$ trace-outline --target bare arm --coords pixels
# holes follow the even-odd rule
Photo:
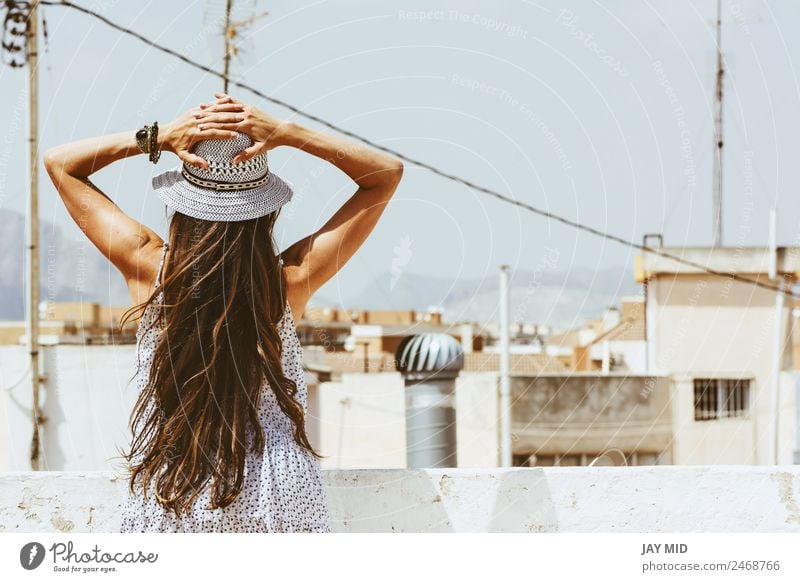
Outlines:
[[[354,142],[304,128],[296,124],[276,119],[252,106],[244,104],[224,94],[217,94],[217,102],[202,107],[211,114],[221,107],[238,105],[246,118],[235,128],[253,137],[254,145],[240,154],[235,161],[247,159],[265,150],[283,145],[297,148],[328,161],[348,175],[358,188],[355,192],[319,230],[296,242],[283,253],[289,300],[296,320],[300,318],[310,297],[342,268],[361,246],[373,230],[400,182],[403,172],[403,166],[400,160]],[[204,123],[201,115],[201,127],[216,128],[221,125],[213,123]]]
[[[311,296],[340,270],[358,250],[370,235],[393,195],[402,177],[403,165],[399,160],[349,141],[290,124],[285,130],[284,145],[295,147],[332,163],[350,177],[358,187],[355,192],[320,229],[290,246],[284,254],[287,267],[287,278],[291,293],[293,287],[298,309],[293,308],[296,318],[301,317]]]
[[[128,216],[104,193],[91,182],[89,177],[102,168],[118,160],[141,154],[135,139],[135,130],[85,139],[48,149],[44,156],[44,164],[69,213],[87,237],[117,268],[128,283],[153,276],[147,267],[148,251],[162,244],[161,238],[151,229]],[[185,114],[159,131],[159,145],[163,150],[174,152],[191,163],[203,165],[205,161],[189,152],[191,146],[201,133],[194,129],[199,108]],[[225,130],[202,132],[203,138],[232,137],[234,132]],[[229,113],[216,113],[216,119],[221,122],[231,119]]]

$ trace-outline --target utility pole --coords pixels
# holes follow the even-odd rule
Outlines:
[[[713,176],[714,180],[713,191],[713,246],[718,247],[722,245],[722,199],[723,177],[723,148],[724,144],[723,133],[723,105],[724,73],[721,40],[722,29],[721,22],[721,0],[717,0],[716,39],[717,43],[717,63],[714,116],[715,133],[714,138],[714,163]]]
[[[39,470],[41,446],[40,426],[42,420],[40,408],[40,392],[41,380],[39,368],[39,220],[38,197],[38,16],[38,0],[33,0],[30,5],[27,30],[27,55],[29,98],[29,130],[28,134],[29,150],[29,194],[27,252],[29,283],[27,334],[30,359],[32,386],[32,411],[33,433],[31,444],[30,461],[32,470]]]
[[[510,327],[509,314],[510,310],[509,275],[510,266],[502,265],[500,269],[500,278],[499,282],[500,294],[500,372],[499,401],[499,425],[500,467],[512,467],[512,446],[511,433],[512,429],[511,408],[510,355]]]

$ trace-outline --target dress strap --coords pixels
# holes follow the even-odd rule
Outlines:
[[[169,243],[165,241],[163,244],[162,252],[154,287],[156,288],[161,285],[161,281],[162,273],[166,255],[169,245]]]

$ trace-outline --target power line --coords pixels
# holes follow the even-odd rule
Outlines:
[[[641,244],[558,215],[512,198],[494,190],[440,169],[432,165],[408,156],[336,125],[280,99],[270,96],[247,84],[229,79],[230,84],[245,90],[263,99],[346,136],[396,157],[405,162],[427,170],[436,175],[529,211],[536,214],[563,224],[644,252],[648,252],[700,270],[708,274],[731,279],[788,295],[795,298],[800,296],[790,290],[742,276],[736,273],[716,270],[699,263],[673,255],[667,252]],[[41,5],[69,7],[99,20],[112,28],[137,39],[153,48],[170,55],[203,72],[225,79],[225,74],[190,59],[181,53],[159,44],[132,30],[116,23],[94,11],[66,0],[40,0]]]

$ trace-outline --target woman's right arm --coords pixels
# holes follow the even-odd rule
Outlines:
[[[239,104],[246,118],[235,128],[250,135],[256,144],[238,156],[237,161],[242,161],[269,149],[282,145],[294,147],[330,162],[350,177],[358,187],[355,192],[319,230],[293,244],[282,254],[288,287],[287,294],[295,319],[301,318],[310,297],[345,265],[370,235],[401,180],[403,172],[403,163],[398,159],[354,142],[309,129],[271,117],[254,107],[240,103],[226,95],[218,94],[217,104],[205,107],[210,114],[230,104]],[[204,123],[201,117],[200,128],[213,129],[219,127],[213,123]]]

